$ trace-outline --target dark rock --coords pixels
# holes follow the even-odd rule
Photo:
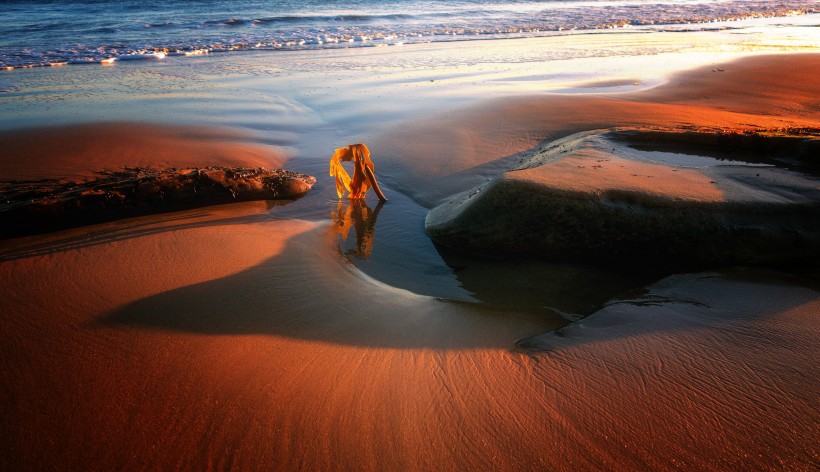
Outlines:
[[[609,130],[577,134],[539,148],[518,167],[431,210],[426,219],[426,229],[435,242],[448,247],[492,256],[687,269],[736,264],[759,265],[806,265],[820,261],[820,179],[811,173],[819,156],[812,153],[818,138],[806,137],[728,136],[711,133],[669,133],[640,130]]]
[[[58,181],[53,179],[34,181],[0,181],[0,237],[4,238],[51,231],[145,214],[157,213],[239,201],[285,199],[297,198],[308,192],[316,181],[314,177],[282,169],[207,167],[201,168],[154,170],[143,168],[127,168],[121,171],[100,172],[98,179],[83,183]]]

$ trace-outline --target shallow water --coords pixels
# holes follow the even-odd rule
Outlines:
[[[372,194],[362,202],[336,199],[335,189],[330,182],[320,182],[304,197],[287,205],[274,207],[269,214],[275,218],[290,218],[320,222],[330,220],[329,232],[338,256],[348,259],[356,268],[379,282],[420,295],[479,304],[500,310],[521,310],[556,320],[558,325],[590,313],[618,294],[637,288],[657,278],[659,274],[621,269],[521,260],[496,259],[460,253],[435,246],[424,230],[424,220],[429,209],[384,184],[380,184],[390,200],[380,204]],[[295,166],[321,176],[327,165],[298,160],[290,161]]]
[[[350,142],[369,142],[392,126],[444,112],[485,99],[535,93],[585,92],[600,93],[642,90],[660,83],[676,71],[746,55],[779,52],[817,51],[820,35],[817,25],[819,14],[788,18],[791,26],[768,20],[746,20],[747,31],[644,32],[608,31],[552,37],[446,43],[409,44],[403,47],[306,51],[256,51],[225,55],[169,57],[159,61],[129,61],[106,66],[72,66],[0,72],[0,131],[35,126],[111,121],[137,121],[171,124],[203,124],[256,130],[264,143],[285,147],[298,157],[317,157]]]
[[[754,162],[736,158],[729,158],[719,159],[714,157],[701,155],[660,151],[636,150],[636,152],[630,152],[630,157],[636,157],[642,160],[670,165],[677,167],[702,169],[710,167],[721,166],[767,167],[774,167],[773,164]]]

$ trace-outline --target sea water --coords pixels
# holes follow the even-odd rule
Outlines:
[[[13,0],[0,3],[0,68],[10,68],[134,58],[161,58],[165,54],[193,55],[254,49],[281,50],[393,46],[411,43],[542,36],[571,32],[623,28],[662,30],[736,28],[734,21],[751,18],[792,16],[818,12],[817,1],[771,0],[539,0],[286,0],[282,1],[248,0],[237,1],[197,0],[164,1],[148,0],[91,0],[71,1]]]

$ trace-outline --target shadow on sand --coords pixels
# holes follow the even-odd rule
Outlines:
[[[660,296],[654,285],[649,292],[608,304],[603,310],[577,324],[567,326],[569,318],[552,307],[538,307],[536,297],[528,291],[541,290],[559,304],[561,300],[585,300],[591,308],[585,315],[603,307],[608,299],[628,292],[638,280],[601,288],[583,284],[604,284],[617,278],[617,274],[553,268],[552,279],[546,278],[537,283],[527,277],[517,280],[510,276],[528,264],[508,261],[501,265],[463,258],[454,273],[473,290],[478,303],[420,295],[390,286],[363,274],[344,253],[347,251],[339,244],[340,231],[353,229],[355,233],[354,255],[362,256],[372,248],[377,216],[390,213],[379,207],[374,211],[365,205],[340,206],[335,214],[339,219],[288,239],[284,251],[258,265],[230,276],[159,293],[122,307],[98,322],[107,326],[124,326],[211,335],[274,335],[325,343],[345,344],[372,348],[430,348],[443,350],[489,348],[512,349],[518,340],[525,340],[517,346],[528,350],[550,350],[567,345],[638,335],[655,331],[686,330],[725,322],[727,319],[764,316],[771,311],[795,306],[817,297],[817,292],[800,287],[793,279],[787,280],[775,273],[753,281],[738,281],[737,274],[672,276],[658,283],[662,288]],[[744,300],[748,292],[766,294],[784,288],[789,288],[774,305],[760,302],[749,308]],[[584,336],[584,326],[628,325],[628,329],[601,329],[588,332],[595,335]],[[687,295],[688,288],[705,280],[714,285]],[[714,291],[718,288],[728,293],[722,300]],[[529,272],[530,278],[545,277],[542,272]],[[247,224],[259,221],[257,216],[247,218]],[[519,298],[535,297],[524,304]],[[654,318],[645,316],[650,312],[658,315]],[[618,306],[616,317],[611,306]]]

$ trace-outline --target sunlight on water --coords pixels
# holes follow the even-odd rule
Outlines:
[[[257,51],[240,54],[169,58],[149,63],[125,62],[104,68],[92,66],[26,70],[0,73],[0,129],[82,122],[124,120],[219,125],[258,130],[266,143],[287,147],[302,155],[318,155],[341,138],[361,141],[402,120],[470,103],[477,97],[489,98],[526,93],[563,92],[603,93],[640,90],[657,84],[674,71],[712,63],[747,54],[820,50],[820,32],[808,22],[801,26],[758,26],[740,35],[733,31],[644,33],[606,32],[498,41],[414,44],[405,47],[278,52]]]
[[[563,31],[602,30],[617,28],[683,28],[691,29],[736,28],[736,20],[790,16],[818,11],[801,1],[789,0],[770,2],[761,0],[733,1],[702,0],[649,2],[638,0],[607,1],[603,2],[493,0],[451,0],[446,2],[385,0],[281,2],[246,0],[239,2],[144,2],[121,0],[112,2],[79,1],[73,2],[5,2],[0,27],[0,68],[45,65],[53,63],[89,63],[111,58],[130,59],[151,57],[144,54],[158,52],[183,55],[256,49],[312,49],[394,45],[424,42],[444,42],[486,38],[533,37]]]

